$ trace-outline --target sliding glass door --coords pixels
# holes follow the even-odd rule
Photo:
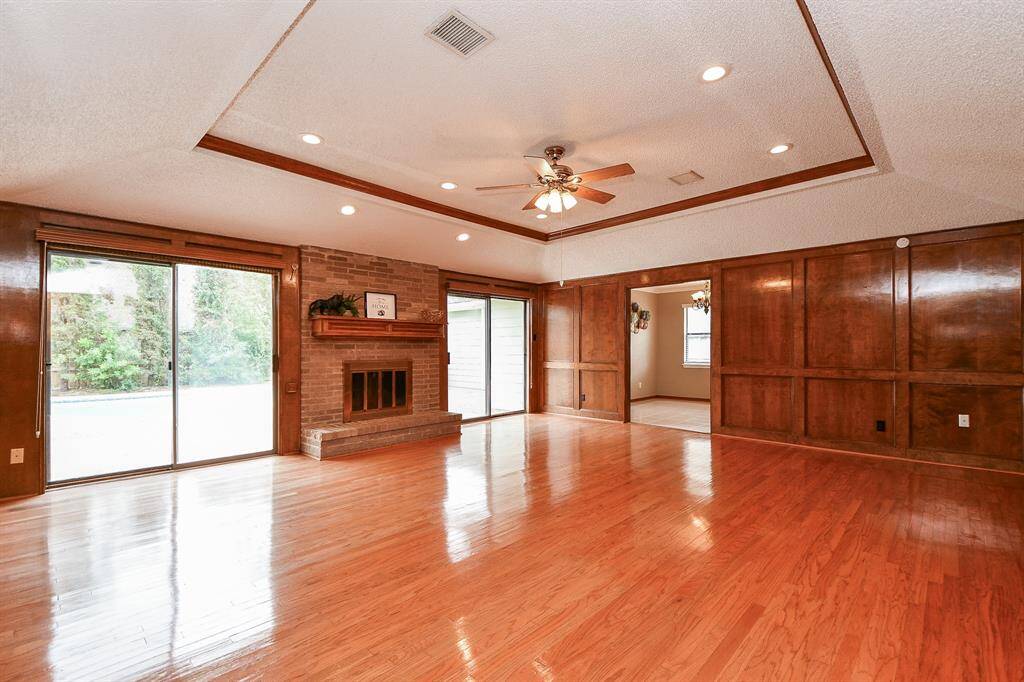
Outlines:
[[[48,392],[48,481],[57,482],[172,465],[173,461],[172,330],[172,269],[169,265],[123,261],[92,256],[52,253],[48,257],[47,294],[49,325]]]
[[[496,415],[526,410],[526,302],[522,300],[498,298],[490,298],[490,415]]]
[[[186,264],[176,266],[177,317],[176,337],[177,371],[177,462],[186,463],[271,451],[274,446],[274,396],[272,376],[273,346],[273,278],[270,274]]]
[[[270,274],[193,265],[154,263],[74,253],[49,252],[47,274],[48,357],[47,362],[47,482],[58,483],[271,451],[274,447],[275,419],[273,380],[274,280]]]
[[[448,410],[462,414],[465,420],[523,411],[526,406],[526,300],[456,294],[448,294]]]

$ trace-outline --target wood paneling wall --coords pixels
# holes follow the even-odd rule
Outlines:
[[[0,202],[0,385],[0,498],[38,494],[44,491],[43,434],[36,438],[36,400],[40,334],[42,239],[54,244],[143,257],[167,257],[274,269],[279,271],[277,347],[278,363],[278,440],[276,447],[279,453],[299,452],[300,373],[298,249],[292,247],[56,211]],[[24,464],[10,465],[10,448],[25,448]]]
[[[898,248],[896,237],[834,246],[663,268],[544,285],[545,352],[541,369],[546,411],[628,420],[628,289],[710,277],[712,281],[712,432],[903,457],[1024,472],[1024,338],[1022,334],[1022,220],[1008,223],[912,235],[907,248]],[[614,409],[586,410],[578,395],[595,390],[605,409],[613,398]],[[597,382],[588,373],[597,357],[605,374]],[[958,427],[958,414],[970,414],[970,428]]]
[[[623,336],[626,332],[626,322],[623,316],[629,305],[620,283],[596,281],[568,287],[547,289],[543,298],[544,353],[543,357],[542,402],[544,411],[583,416],[612,419],[623,419],[623,395],[627,393],[628,381],[626,375],[627,360]]]
[[[36,210],[21,206],[0,204],[0,497],[31,495],[42,491],[43,483],[42,441],[36,437],[37,420],[36,407],[41,302],[40,297],[40,249],[35,239],[35,231],[39,224]],[[10,465],[11,448],[24,448],[24,464]]]

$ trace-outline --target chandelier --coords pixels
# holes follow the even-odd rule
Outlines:
[[[692,301],[692,306],[694,309],[703,310],[707,314],[709,313],[711,305],[711,294],[710,281],[706,281],[703,290],[695,292],[691,295]]]

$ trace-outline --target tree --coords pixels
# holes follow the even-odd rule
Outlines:
[[[268,276],[226,269],[198,268],[190,294],[194,315],[192,329],[179,330],[179,353],[182,382],[194,386],[216,384],[243,384],[269,380],[272,343],[271,313],[272,299]]]
[[[146,387],[163,387],[169,384],[168,363],[171,358],[170,289],[170,268],[132,263],[131,267],[136,283],[136,295],[128,297],[127,302],[134,319],[133,328],[131,334],[138,346],[139,354],[140,384]]]
[[[74,360],[81,381],[90,388],[124,391],[134,390],[139,387],[141,375],[138,349],[127,338],[110,324],[97,329],[97,335],[93,336],[84,335],[78,338],[77,343],[79,351]]]

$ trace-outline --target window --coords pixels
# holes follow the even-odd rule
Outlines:
[[[710,314],[694,308],[689,305],[683,305],[683,328],[684,332],[683,355],[683,365],[688,366],[698,366],[705,367],[710,366],[711,354],[711,321]]]

